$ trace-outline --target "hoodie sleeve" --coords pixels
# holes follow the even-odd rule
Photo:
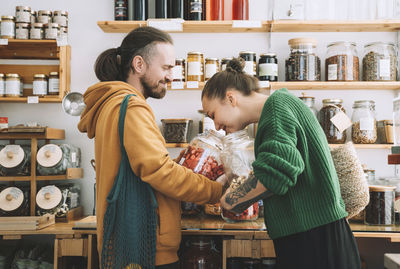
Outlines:
[[[218,202],[222,194],[222,186],[218,183],[210,180],[202,175],[196,174],[190,170],[174,162],[170,157],[165,145],[165,141],[155,121],[155,117],[150,108],[146,103],[134,103],[131,101],[128,107],[125,120],[124,142],[131,167],[135,174],[140,177],[143,181],[148,183],[156,190],[168,196],[177,200],[200,203],[214,202]]]

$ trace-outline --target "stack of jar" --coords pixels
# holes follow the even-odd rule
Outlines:
[[[59,95],[59,76],[58,72],[50,72],[49,77],[45,74],[34,74],[33,79],[33,95],[36,96],[55,95]],[[23,96],[23,90],[24,86],[23,79],[19,74],[11,73],[6,74],[0,73],[0,96],[13,97],[19,97]]]
[[[68,12],[59,10],[53,12],[49,10],[39,10],[38,12],[31,10],[31,8],[27,6],[17,6],[15,16],[1,16],[1,38],[14,39],[34,39],[38,40],[43,39],[55,39],[59,36],[67,36],[68,30]]]

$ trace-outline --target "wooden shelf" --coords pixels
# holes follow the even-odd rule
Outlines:
[[[270,82],[270,88],[274,90],[282,88],[286,88],[290,90],[395,90],[400,89],[400,81],[389,81],[385,82],[365,81],[343,82],[336,82],[321,81],[317,82]]]
[[[373,20],[351,21],[321,20],[315,21],[281,20],[276,21],[261,21],[261,28],[232,28],[233,21],[185,21],[183,24],[183,33],[232,33],[255,32],[265,32],[269,31],[276,32],[392,32],[400,30],[400,20]],[[97,24],[105,33],[127,33],[139,27],[147,26],[147,21],[98,21]]]
[[[27,103],[27,101],[28,97],[0,97],[0,102],[4,102],[21,103]],[[39,100],[39,103],[61,103],[63,99],[58,96],[48,96],[50,97],[45,97],[41,98],[41,97],[37,100]]]
[[[354,144],[354,147],[357,149],[391,149],[392,146],[393,148],[393,144]],[[340,146],[344,144],[330,144],[328,145],[332,148],[335,148]]]
[[[40,176],[36,176],[36,180],[38,181],[51,180],[64,180],[79,179],[83,178],[83,168],[67,168],[67,171],[65,175],[56,175]],[[9,176],[5,177],[0,177],[0,181],[31,181],[32,177],[30,176]]]
[[[12,140],[21,140],[34,138],[39,139],[48,139],[46,140],[53,139],[61,140],[65,139],[65,130],[62,129],[46,128],[44,133],[28,133],[8,132],[0,132],[0,139],[5,140],[9,139]]]
[[[185,148],[190,144],[186,143],[166,143],[166,147],[169,148]]]

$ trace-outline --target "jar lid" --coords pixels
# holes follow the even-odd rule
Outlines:
[[[44,74],[34,74],[34,78],[46,78],[46,75]]]
[[[188,52],[188,55],[203,55],[203,53],[201,52]]]
[[[329,47],[337,45],[353,46],[356,46],[356,43],[355,42],[343,41],[336,41],[338,42],[333,42],[328,44],[327,47]]]
[[[47,144],[40,148],[38,152],[37,153],[37,160],[38,164],[44,167],[53,167],[60,162],[63,156],[63,154],[62,150],[58,145],[52,144]]]
[[[7,75],[6,73],[6,78],[18,78],[21,77],[17,74],[13,73],[8,73]]]
[[[260,57],[275,57],[278,55],[275,53],[264,53],[260,54]]]
[[[170,124],[171,123],[185,123],[192,122],[192,119],[184,118],[180,119],[161,119],[161,122],[164,123]]]
[[[371,46],[377,45],[390,46],[394,46],[394,43],[387,42],[383,42],[379,41],[380,42],[375,42],[369,43],[364,46],[365,48]]]
[[[62,199],[62,194],[60,189],[54,185],[49,185],[51,186],[46,186],[41,188],[37,194],[36,197],[36,204],[41,208],[45,210],[53,209],[54,208],[58,206]]]
[[[29,28],[30,27],[30,23],[16,23],[16,27],[19,28],[17,27]]]
[[[33,27],[34,27],[37,28],[35,27],[39,28],[43,28],[43,23],[33,23]]]
[[[213,61],[217,61],[220,59],[216,58],[210,57],[212,58],[207,58],[204,60],[208,61],[206,60]]]
[[[30,12],[31,11],[31,7],[27,6],[16,6],[16,9],[17,11],[21,10],[25,10]]]
[[[0,192],[0,209],[1,209],[8,212],[11,211],[15,210],[21,206],[24,200],[24,195],[20,188],[14,187],[10,187],[5,189]]]
[[[356,100],[358,101],[354,101],[353,106],[353,108],[368,106],[375,106],[375,102],[372,100]]]
[[[298,97],[302,100],[305,100],[310,99],[314,100],[315,98],[316,97],[308,96],[307,95],[307,94],[303,92],[302,91],[302,96]],[[325,100],[327,100],[326,98]]]
[[[13,20],[16,18],[13,16],[1,16],[1,20]]]
[[[341,99],[324,99],[321,101],[325,104],[326,102],[326,104],[330,103],[339,104],[343,103],[343,100]]]
[[[49,75],[52,76],[58,76],[58,72],[50,72]]]
[[[313,38],[293,38],[295,39],[290,39],[288,42],[289,45],[292,46],[300,45],[311,44],[314,46],[316,46],[317,40]]]
[[[176,58],[175,61],[179,61],[182,62],[186,60],[183,58]]]
[[[238,54],[241,55],[249,54],[252,55],[256,55],[256,53],[252,51],[242,51]]]
[[[43,26],[46,28],[59,28],[59,24],[57,23],[48,23]]]
[[[25,153],[21,146],[19,145],[6,145],[0,152],[0,165],[6,168],[12,168],[16,167],[22,163],[25,157]]]
[[[391,186],[375,185],[370,185],[369,187],[369,191],[374,192],[379,192],[392,191],[396,189],[396,187],[395,186]]]
[[[39,10],[38,12],[39,16],[44,15],[50,15],[51,17],[52,13],[50,10]]]
[[[68,12],[63,10],[56,10],[56,12],[55,10],[53,14],[55,15],[53,16],[62,15],[68,16]]]

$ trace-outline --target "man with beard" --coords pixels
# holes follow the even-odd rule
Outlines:
[[[186,201],[198,203],[218,202],[222,194],[222,183],[212,181],[201,175],[196,174],[174,162],[170,157],[167,150],[165,141],[157,125],[151,107],[145,102],[148,97],[159,99],[165,97],[167,84],[172,80],[172,69],[175,64],[175,56],[173,42],[170,36],[166,33],[151,27],[141,27],[129,33],[122,42],[120,47],[106,50],[97,59],[95,66],[95,73],[100,82],[88,88],[84,95],[85,101],[87,106],[81,117],[78,127],[81,132],[86,132],[89,138],[95,138],[96,181],[97,185],[96,201],[97,219],[97,238],[99,255],[103,249],[104,215],[108,206],[107,197],[111,190],[121,162],[121,153],[118,128],[119,113],[121,104],[125,96],[133,94],[129,100],[124,123],[123,142],[132,172],[144,182],[149,184],[153,190],[158,204],[157,215],[158,219],[157,228],[155,262],[156,268],[178,268],[178,259],[177,252],[181,238],[181,224],[180,201]]]

